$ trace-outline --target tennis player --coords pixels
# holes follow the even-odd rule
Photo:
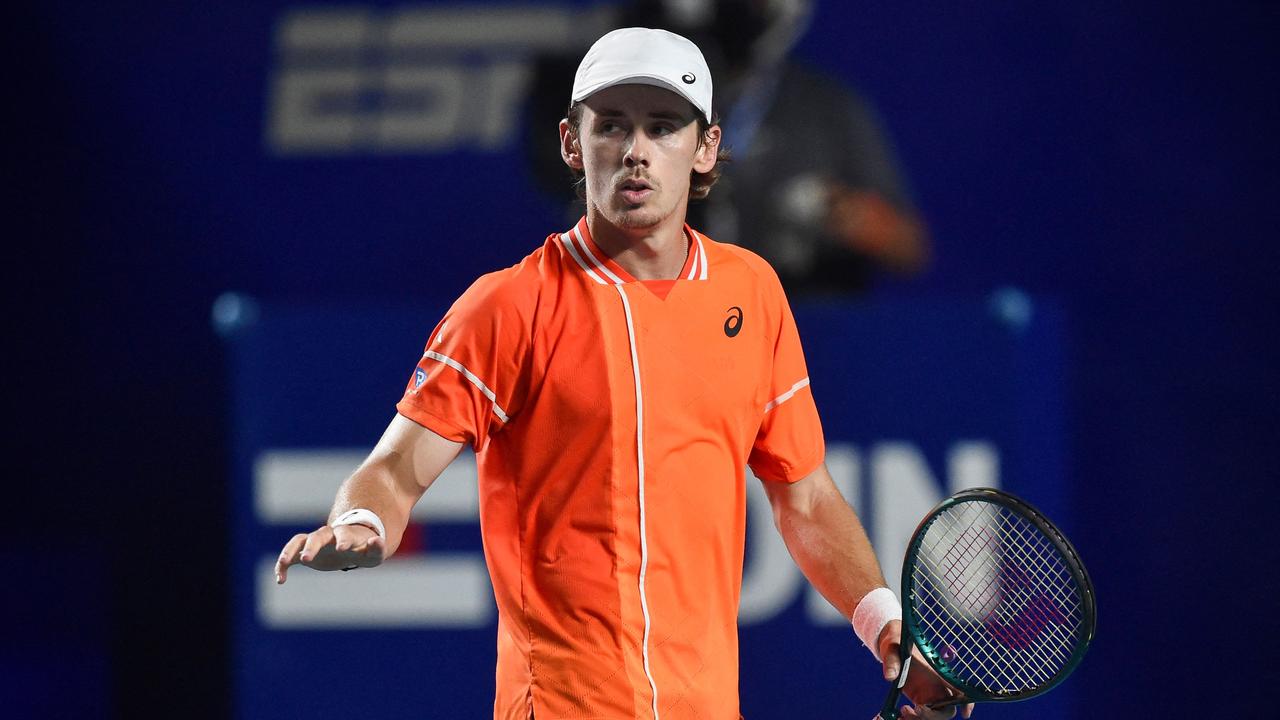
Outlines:
[[[376,566],[396,551],[413,506],[466,442],[477,451],[482,538],[499,612],[495,720],[574,718],[739,719],[737,614],[743,566],[747,465],[763,480],[780,533],[807,578],[852,622],[859,637],[884,663],[885,678],[896,678],[900,607],[883,579],[863,529],[824,466],[824,441],[795,324],[777,277],[767,263],[743,248],[716,243],[684,223],[688,201],[706,195],[717,178],[721,132],[712,111],[712,79],[699,48],[683,37],[659,30],[629,28],[608,33],[590,48],[577,71],[567,116],[559,126],[562,159],[580,178],[587,214],[567,232],[553,234],[518,265],[481,277],[459,298],[432,333],[390,425],[366,462],[340,487],[328,525],[289,540],[276,565],[278,583],[295,563],[325,571]],[[924,663],[913,663],[905,691],[918,704],[905,717],[947,718],[956,711],[922,707],[954,694]]]

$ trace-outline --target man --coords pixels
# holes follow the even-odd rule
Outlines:
[[[711,78],[701,54],[689,40],[664,31],[630,28],[606,34],[586,53],[575,79],[569,112],[560,125],[561,157],[581,177],[587,216],[512,268],[483,276],[457,301],[433,333],[384,438],[339,491],[329,524],[287,543],[276,566],[279,583],[295,563],[325,570],[373,567],[396,550],[413,505],[467,441],[478,453],[482,537],[499,610],[496,718],[738,718],[736,617],[743,561],[746,465],[763,479],[781,533],[802,570],[884,662],[886,677],[896,677],[900,610],[884,583],[860,522],[835,488],[823,463],[824,446],[796,329],[778,280],[766,263],[746,250],[713,242],[684,224],[689,198],[707,193],[715,179],[720,133],[711,110]],[[949,699],[953,691],[927,670],[908,673],[908,693],[921,703]],[[920,709],[930,719],[955,712]]]

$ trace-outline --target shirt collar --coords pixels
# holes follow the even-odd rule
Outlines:
[[[574,227],[559,236],[560,241],[579,267],[597,284],[626,284],[636,280],[597,246],[591,236],[585,215]],[[686,223],[683,227],[685,238],[690,242],[688,256],[677,280],[706,280],[708,276],[708,266],[704,238]]]

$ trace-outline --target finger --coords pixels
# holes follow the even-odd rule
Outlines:
[[[922,710],[921,717],[927,720],[949,720],[955,717],[956,713],[955,707],[950,705],[943,708],[934,708],[926,705]]]
[[[307,534],[297,534],[286,544],[277,560],[275,571],[276,580],[278,584],[283,584],[287,578],[287,571],[289,566],[298,562],[298,554],[307,538]]]
[[[974,708],[974,703],[967,703],[961,707],[961,713],[960,713],[963,718],[971,718]]]
[[[334,548],[336,552],[342,553],[350,551],[359,547],[363,538],[355,528],[364,527],[357,525],[345,525],[332,528],[335,538]]]
[[[301,553],[301,559],[304,564],[308,564],[314,561],[322,549],[327,546],[332,544],[334,539],[333,529],[326,525],[313,532],[308,536]]]
[[[955,716],[955,710],[953,706],[944,704],[935,705],[931,704],[919,704],[914,707],[915,712],[923,720],[949,720]]]
[[[901,663],[900,654],[901,620],[891,620],[881,629],[876,641],[875,647],[879,652],[879,657],[887,659],[892,658],[894,671],[891,677],[886,671],[885,675],[886,679],[891,681],[898,676],[898,668]],[[890,669],[886,666],[885,670]]]
[[[949,696],[945,699],[930,702],[925,705],[930,709],[943,709],[953,706],[957,706],[965,702],[964,696],[956,692],[949,686],[944,686],[943,691]]]
[[[903,705],[900,711],[900,718],[916,718],[920,717],[919,715],[913,707],[909,705]]]
[[[891,682],[897,680],[901,669],[901,661],[899,657],[898,648],[898,644],[893,644],[884,655],[883,670],[884,679]]]
[[[362,549],[359,564],[363,567],[374,567],[382,563],[385,557],[386,547],[385,541],[378,535],[374,533],[365,543]]]
[[[333,528],[335,539],[335,550],[340,553],[353,552],[362,552],[369,538],[377,536],[375,531],[363,525],[354,524],[350,525],[344,525]]]

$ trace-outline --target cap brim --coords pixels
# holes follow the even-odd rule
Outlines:
[[[698,103],[686,90],[661,77],[640,73],[617,78],[612,78],[607,82],[581,89],[571,99],[575,102],[580,102],[601,91],[618,85],[635,84],[642,84],[661,88],[673,92],[686,100],[711,123],[711,108],[702,108]]]

